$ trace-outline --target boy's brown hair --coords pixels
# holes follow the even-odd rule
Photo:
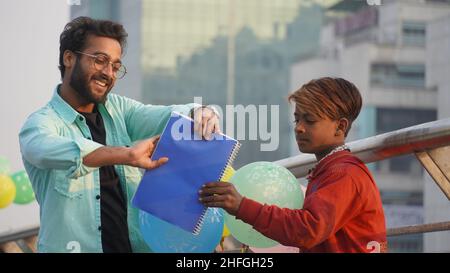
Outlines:
[[[315,79],[305,84],[299,89],[293,93],[288,97],[289,101],[293,101],[300,110],[315,115],[320,118],[328,117],[332,120],[338,120],[341,118],[345,118],[349,120],[349,125],[345,134],[346,137],[350,130],[352,123],[359,115],[362,105],[362,99],[358,88],[352,83],[344,79],[340,78],[322,77],[324,78]]]

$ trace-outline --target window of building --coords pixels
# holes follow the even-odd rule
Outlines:
[[[371,85],[379,85],[387,87],[410,87],[425,88],[425,64],[396,64],[376,63],[371,65]]]
[[[425,22],[417,22],[405,21],[402,26],[403,40],[403,45],[414,46],[421,46],[421,47],[425,46],[426,38],[426,26]]]

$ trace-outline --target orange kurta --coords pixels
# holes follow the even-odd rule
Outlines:
[[[275,240],[284,245],[298,247],[303,252],[385,252],[387,248],[385,219],[379,191],[369,171],[364,163],[347,151],[341,151],[333,154],[321,161],[313,171],[307,189],[303,209],[288,209],[270,205],[264,205],[244,197],[236,217],[251,225],[257,230],[266,236]]]

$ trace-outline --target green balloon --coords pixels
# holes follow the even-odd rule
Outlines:
[[[33,191],[31,183],[27,174],[25,171],[19,171],[10,176],[14,182],[16,186],[16,196],[13,202],[17,204],[27,204],[35,200],[35,195]]]
[[[275,205],[283,208],[298,209],[302,208],[304,199],[303,193],[301,189],[300,184],[295,177],[290,171],[283,167],[270,162],[256,162],[247,165],[237,170],[229,182],[234,184],[239,193],[244,196],[264,204]],[[266,237],[257,231],[251,226],[237,219],[233,216],[225,212],[225,223],[232,235],[240,242],[252,247],[265,248],[277,245],[278,243]]]
[[[10,171],[10,165],[9,161],[5,158],[1,156],[0,157],[0,175],[2,174],[9,175]]]

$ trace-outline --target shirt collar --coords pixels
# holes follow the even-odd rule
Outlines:
[[[348,150],[344,150],[335,153],[326,158],[314,167],[310,172],[308,176],[310,180],[316,177],[321,173],[328,168],[329,165],[338,159],[345,156],[351,156],[352,154]]]
[[[55,110],[65,121],[69,123],[73,123],[80,114],[74,109],[60,96],[58,91],[59,91],[61,84],[58,84],[55,89],[54,92],[53,96],[50,102],[50,103]]]
[[[79,113],[68,104],[59,94],[59,92],[61,84],[58,84],[55,88],[52,99],[51,99],[50,103],[55,110],[66,122],[71,123],[75,122],[75,121],[78,117],[82,117],[83,116]],[[103,106],[105,107],[108,112],[108,104],[109,106],[108,99]]]

